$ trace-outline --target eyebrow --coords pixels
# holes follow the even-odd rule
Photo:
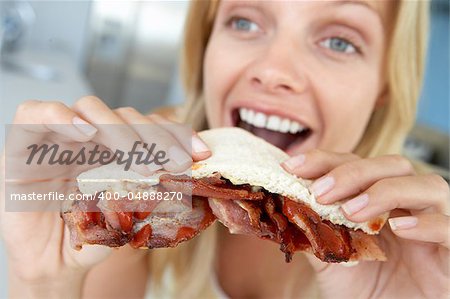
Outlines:
[[[230,0],[226,1],[220,1],[219,7],[223,9],[225,11],[229,11],[233,9],[237,6],[250,7],[255,7],[259,8],[263,6],[263,3],[266,1],[250,1],[246,0],[242,1],[238,0]]]
[[[359,7],[364,7],[370,10],[377,15],[381,17],[379,13],[374,7],[370,5],[366,2],[362,1],[348,0],[344,0],[342,1],[333,1],[333,5],[352,5],[350,4],[361,6]]]
[[[341,1],[331,1],[334,2],[330,5],[336,6],[351,5],[356,5],[360,7],[363,7],[370,11],[377,17],[380,22],[382,27],[384,27],[385,26],[383,18],[380,12],[374,7],[370,5],[366,2],[364,1],[348,0],[345,0]]]

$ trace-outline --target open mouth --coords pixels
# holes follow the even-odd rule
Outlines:
[[[268,115],[264,113],[250,109],[241,107],[233,110],[232,113],[233,125],[244,129],[285,151],[291,147],[304,142],[311,134],[312,130],[296,121],[288,118],[284,118],[276,115]]]

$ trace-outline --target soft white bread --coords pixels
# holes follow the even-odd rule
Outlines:
[[[289,158],[286,153],[262,139],[240,128],[219,128],[200,132],[199,135],[212,151],[212,156],[205,160],[195,163],[192,168],[192,178],[202,178],[218,173],[236,185],[247,184],[254,186],[259,186],[272,193],[284,195],[294,200],[306,203],[324,219],[328,220],[335,224],[343,225],[353,229],[360,229],[369,234],[377,234],[386,221],[388,213],[368,222],[356,223],[348,220],[343,214],[339,204],[323,205],[318,203],[307,187],[311,182],[300,179],[284,170],[279,164]]]

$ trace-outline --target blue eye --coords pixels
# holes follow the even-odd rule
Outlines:
[[[259,28],[257,24],[247,19],[238,17],[234,17],[236,18],[232,18],[231,21],[232,28],[239,31],[243,31],[254,32],[259,30]]]
[[[321,45],[330,49],[337,52],[348,53],[348,54],[355,53],[357,52],[357,48],[350,42],[342,38],[334,37],[333,38],[329,38],[325,40],[320,43]]]

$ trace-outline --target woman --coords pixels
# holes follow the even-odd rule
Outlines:
[[[418,175],[409,161],[399,155],[405,137],[414,122],[415,107],[423,72],[427,3],[420,1],[337,1],[285,2],[193,1],[188,21],[184,58],[185,85],[189,100],[185,121],[193,124],[195,130],[224,126],[242,126],[288,152],[292,157],[283,164],[286,170],[305,178],[316,180],[312,188],[319,202],[326,204],[349,198],[342,208],[351,221],[364,221],[387,211],[391,212],[389,223],[379,237],[388,256],[388,262],[361,263],[351,268],[320,263],[314,257],[297,255],[291,264],[285,264],[275,244],[249,237],[231,235],[218,224],[193,240],[174,249],[148,251],[135,251],[124,248],[111,253],[105,248],[86,247],[80,254],[70,249],[59,215],[34,213],[29,215],[6,213],[2,214],[2,227],[9,255],[12,295],[78,297],[83,290],[85,297],[142,297],[148,285],[148,295],[194,298],[207,298],[227,295],[233,297],[274,297],[411,298],[419,297],[442,298],[448,295],[449,220],[448,215],[448,186],[442,178],[429,174]],[[79,100],[72,108],[56,103],[27,102],[19,108],[14,122],[41,124],[50,118],[52,122],[72,125],[85,129],[84,136],[68,136],[77,141],[98,141],[96,123],[126,124],[168,122],[160,116],[145,117],[130,108],[111,110],[93,96]],[[192,143],[192,160],[202,160],[211,154],[194,132]],[[286,139],[281,122],[306,128],[297,140]],[[45,232],[38,238],[33,238],[36,231]],[[103,141],[105,145],[114,148],[116,144]],[[137,135],[130,126],[129,136]]]

